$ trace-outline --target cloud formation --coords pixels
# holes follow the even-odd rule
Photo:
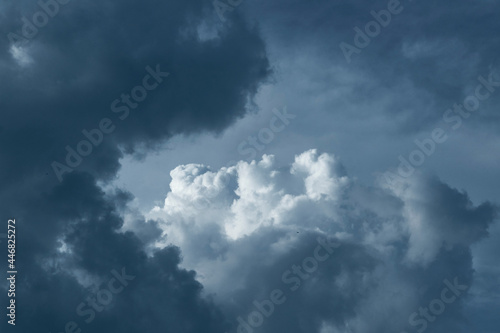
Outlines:
[[[2,221],[14,217],[19,221],[17,258],[19,265],[18,288],[18,330],[23,332],[50,331],[136,332],[164,330],[171,332],[224,332],[224,321],[219,311],[208,301],[201,298],[202,285],[195,278],[196,273],[178,268],[181,258],[178,248],[168,248],[152,253],[147,250],[158,232],[153,221],[136,234],[119,232],[123,223],[121,212],[127,210],[131,195],[122,191],[107,195],[101,188],[115,177],[124,154],[145,154],[173,136],[204,132],[219,133],[244,115],[258,88],[271,75],[266,51],[258,30],[234,14],[223,27],[212,14],[210,3],[197,0],[166,2],[102,1],[65,1],[60,0],[58,12],[25,43],[8,37],[11,32],[22,35],[44,15],[42,5],[32,1],[2,3],[0,29],[5,36],[0,39],[0,75],[6,79],[0,85],[0,157],[2,164],[0,171],[0,208]],[[88,325],[76,311],[77,306],[105,287],[115,271],[120,273],[122,268],[137,278],[103,310],[97,305],[95,319]],[[101,140],[83,162],[58,180],[51,167],[52,161],[65,162],[69,148],[78,150],[78,144],[97,128],[103,128],[102,119],[108,119],[116,129]],[[168,78],[138,105],[131,98],[141,92],[133,90],[139,83],[153,85],[154,71],[169,72]],[[112,105],[118,98],[120,108],[129,107],[130,117],[121,120],[122,112],[114,112]],[[139,213],[132,223],[146,223]],[[56,1],[41,1],[54,9]],[[6,331],[8,325],[2,320],[0,330]]]
[[[498,2],[460,0],[452,4],[401,0],[403,8],[361,54],[354,54],[348,68],[339,44],[352,41],[357,29],[374,18],[370,11],[388,8],[388,1],[313,2],[302,0],[245,3],[220,22],[210,1],[104,1],[24,0],[0,4],[0,74],[5,79],[0,84],[0,219],[16,218],[18,235],[18,331],[23,332],[186,332],[249,332],[255,311],[262,312],[261,332],[471,332],[496,333],[500,324],[495,311],[498,301],[497,243],[486,239],[493,229],[498,235],[497,208],[492,202],[473,203],[467,194],[435,176],[416,174],[397,184],[364,185],[346,171],[336,155],[309,150],[282,164],[278,159],[298,152],[295,144],[331,149],[332,142],[355,155],[365,155],[372,173],[376,159],[385,163],[389,153],[397,162],[398,138],[419,133],[440,120],[448,108],[475,92],[479,74],[492,82],[484,86],[492,95],[462,129],[497,137],[498,67]],[[286,83],[282,101],[296,118],[279,139],[284,154],[216,169],[202,164],[182,164],[171,170],[172,183],[163,203],[145,215],[134,209],[132,193],[111,187],[126,154],[140,159],[173,137],[220,134],[256,107],[255,97],[274,101],[274,90],[257,97],[261,85],[269,80],[271,73],[270,55],[292,75],[277,77]],[[448,159],[457,177],[495,181],[497,141],[482,143],[479,139],[457,148],[476,152],[474,158]],[[61,177],[53,174],[52,161],[66,162],[70,149],[78,151],[81,140],[95,141],[92,153]],[[278,289],[286,299],[268,316],[256,304],[267,304]],[[151,176],[145,168],[133,176],[140,180]],[[470,170],[473,177],[463,177],[460,167]],[[322,243],[326,240],[336,243],[335,251]],[[481,176],[477,165],[490,167]],[[115,294],[116,281],[125,288]],[[0,322],[0,331],[7,331],[7,323]],[[177,166],[176,152],[168,157]],[[57,8],[57,14],[39,14]]]
[[[294,332],[341,332],[350,329],[354,332],[398,332],[424,327],[415,315],[409,323],[410,316],[439,295],[446,286],[443,281],[457,278],[458,284],[472,286],[473,280],[471,246],[487,236],[489,227],[496,217],[497,209],[489,202],[474,206],[466,194],[450,187],[434,177],[416,176],[393,188],[365,187],[349,177],[335,155],[310,150],[296,156],[289,168],[275,165],[273,156],[264,156],[261,161],[239,162],[233,166],[216,170],[198,164],[182,165],[171,171],[171,189],[162,205],[153,209],[148,217],[158,221],[163,234],[159,247],[171,244],[181,247],[184,259],[183,267],[196,270],[208,293],[215,293],[215,300],[235,319],[251,313],[253,301],[263,301],[276,287],[288,291],[289,299],[259,328],[263,332],[282,330]],[[313,250],[318,236],[335,238],[341,244],[331,259],[322,264],[314,276],[296,283],[304,284],[298,292],[292,295],[283,273],[295,263],[300,264]],[[442,314],[436,323],[428,322],[428,332],[438,332],[444,329],[457,329],[455,322],[465,320],[459,303],[466,301],[464,296]]]
[[[264,45],[257,32],[236,16],[231,19],[231,25],[220,26],[210,14],[210,4],[197,0],[180,2],[156,3],[149,2],[138,4],[131,1],[104,1],[98,6],[89,1],[69,2],[29,44],[18,45],[2,38],[0,42],[0,75],[12,79],[1,86],[2,123],[10,125],[1,127],[1,158],[10,161],[1,177],[3,183],[12,182],[21,177],[50,170],[51,161],[63,161],[67,155],[66,146],[74,147],[85,137],[81,131],[96,129],[103,118],[109,118],[118,126],[112,137],[108,137],[78,169],[90,172],[100,178],[112,177],[119,167],[118,160],[123,151],[130,153],[138,150],[142,153],[174,135],[206,131],[219,132],[245,114],[247,104],[270,72]],[[168,79],[138,106],[130,97],[131,90],[145,77],[147,66],[171,73]],[[41,9],[30,5],[28,0],[4,5],[5,18],[1,24],[2,31],[16,31],[22,27],[22,18]],[[113,109],[129,104],[130,117],[121,123],[118,118],[123,112],[114,113]],[[21,65],[16,55],[21,52],[32,61],[27,65]],[[13,137],[17,138],[15,144],[10,143]],[[116,99],[121,101],[119,105],[113,104]]]

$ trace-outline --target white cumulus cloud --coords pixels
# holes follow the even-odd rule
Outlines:
[[[332,331],[385,332],[389,329],[402,330],[408,326],[408,316],[442,289],[443,280],[460,276],[464,283],[473,283],[471,245],[488,235],[488,227],[496,217],[496,208],[488,202],[475,207],[465,193],[452,188],[434,177],[416,176],[390,188],[364,186],[349,177],[336,156],[312,149],[297,155],[289,166],[277,166],[272,155],[264,155],[260,161],[242,162],[216,170],[200,164],[180,165],[170,172],[172,181],[163,205],[154,208],[146,217],[158,221],[163,234],[160,247],[173,244],[181,248],[185,267],[196,271],[207,292],[215,295],[215,299],[231,314],[237,316],[250,309],[253,299],[266,298],[266,291],[283,286],[282,275],[289,265],[302,262],[313,250],[317,236],[333,236],[342,244],[334,258],[324,264],[316,277],[304,281],[304,292],[299,292],[282,308],[289,315],[298,317],[289,323],[291,332],[295,321],[300,321],[312,332]],[[434,329],[445,327],[461,316],[458,310],[448,312]],[[287,331],[287,327],[276,327],[271,317],[267,329]],[[309,308],[304,305],[313,300],[317,303]]]

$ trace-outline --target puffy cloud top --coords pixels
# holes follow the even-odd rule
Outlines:
[[[326,262],[314,279],[304,281],[305,285],[283,309],[288,316],[296,316],[310,332],[341,332],[349,328],[358,332],[385,332],[409,327],[408,317],[423,304],[438,296],[444,280],[456,278],[468,286],[473,284],[471,246],[488,235],[488,227],[496,218],[496,208],[488,202],[475,207],[466,194],[450,187],[434,177],[416,176],[390,188],[362,186],[348,176],[336,156],[311,150],[296,156],[289,167],[277,167],[273,156],[265,155],[260,161],[244,162],[217,170],[201,165],[192,164],[179,166],[172,171],[171,190],[166,197],[164,205],[153,209],[147,217],[158,220],[164,236],[157,246],[173,244],[183,249],[183,266],[197,271],[208,292],[215,294],[217,302],[235,317],[245,315],[254,299],[258,300],[275,286],[280,286],[280,279],[288,264],[299,263],[313,251],[316,237],[334,237],[341,245],[333,260]],[[453,321],[463,318],[458,306],[446,314],[441,322],[428,331],[437,332],[444,327],[455,327]],[[291,321],[290,325],[279,323],[278,314],[263,327],[264,332],[281,329],[302,333]],[[300,304],[308,304],[313,296],[323,294],[310,310]],[[329,309],[337,314],[322,313]]]

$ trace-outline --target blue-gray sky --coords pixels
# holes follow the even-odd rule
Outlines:
[[[499,31],[500,4],[494,1],[461,0],[450,3],[431,1],[282,1],[110,1],[22,1],[0,4],[0,72],[5,79],[0,84],[0,208],[2,221],[16,217],[18,274],[16,328],[1,320],[2,332],[229,332],[401,333],[406,332],[497,332],[500,289],[498,258],[500,231],[498,218],[500,126],[497,106],[500,101]],[[7,286],[3,283],[1,300],[7,305]]]

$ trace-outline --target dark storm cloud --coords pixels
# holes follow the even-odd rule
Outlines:
[[[80,131],[97,128],[101,118],[110,118],[117,126],[116,132],[87,158],[80,168],[97,173],[102,177],[113,175],[118,167],[117,159],[121,154],[117,147],[122,144],[129,152],[139,145],[151,146],[175,134],[206,130],[219,131],[244,114],[245,106],[269,71],[263,44],[255,31],[248,29],[242,21],[235,18],[230,25],[217,26],[209,5],[202,1],[148,2],[143,3],[107,1],[97,4],[87,1],[75,1],[62,6],[59,13],[28,43],[18,47],[33,61],[27,65],[20,64],[11,53],[12,44],[4,37],[0,43],[2,64],[1,75],[10,79],[1,85],[2,131],[2,157],[11,161],[2,175],[3,181],[31,173],[48,171],[53,160],[64,162],[66,144],[75,149],[78,142],[85,138]],[[148,65],[155,69],[157,64],[162,72],[169,72],[170,76],[135,109],[131,109],[129,118],[121,122],[118,117],[123,113],[112,113],[111,103],[142,82]],[[22,5],[17,4],[6,5],[6,12],[10,13],[2,23],[2,32],[15,31],[23,26],[22,16],[28,17],[41,8],[36,6],[15,10]],[[204,34],[210,33],[210,29],[214,30],[214,39],[205,39]],[[118,108],[127,104],[120,102]]]
[[[249,260],[245,268],[249,272],[246,277],[245,288],[234,293],[235,302],[229,312],[248,323],[252,321],[252,313],[258,309],[254,303],[265,304],[274,290],[283,291],[283,303],[276,305],[270,316],[266,317],[258,330],[262,332],[284,331],[289,332],[320,332],[322,322],[327,321],[342,328],[346,320],[355,316],[355,309],[375,286],[366,276],[371,274],[376,267],[378,260],[372,256],[361,246],[331,239],[328,241],[335,243],[334,247],[319,245],[328,243],[324,235],[312,233],[303,233],[292,248],[281,256],[273,258],[271,262],[260,260]],[[245,246],[245,243],[260,247],[262,254],[273,251],[267,245],[289,237],[286,232],[272,232],[265,230],[243,241],[239,246]],[[319,248],[318,254],[327,258],[316,262],[318,270],[310,270],[311,264],[305,269],[303,263],[305,258],[313,258],[316,248]],[[323,244],[318,242],[318,238],[324,240]],[[340,279],[348,283],[338,283]],[[238,321],[239,326],[244,326]]]
[[[167,248],[148,256],[145,251],[159,234],[153,220],[138,236],[130,232],[118,233],[124,221],[120,217],[131,198],[126,192],[107,197],[96,184],[97,180],[108,181],[116,174],[122,153],[144,152],[174,135],[206,131],[219,132],[244,115],[245,107],[270,73],[264,45],[258,33],[235,15],[223,26],[218,26],[209,1],[101,1],[72,1],[59,7],[58,12],[26,42],[14,43],[7,37],[10,32],[20,35],[27,19],[32,22],[34,14],[42,9],[32,0],[1,5],[0,74],[4,79],[0,85],[0,172],[2,221],[15,216],[18,222],[18,300],[17,329],[23,332],[63,332],[67,322],[74,320],[84,332],[139,332],[160,330],[170,332],[223,332],[223,320],[213,305],[200,298],[202,286],[196,281],[195,273],[179,269],[180,253],[177,248]],[[122,267],[137,278],[87,326],[74,310],[90,295],[84,284],[105,286],[114,271],[121,272]],[[84,138],[82,131],[96,129],[103,118],[109,118],[116,127],[72,173],[66,173],[60,185],[51,167],[53,160],[65,164],[66,146],[73,148]],[[130,107],[128,118],[122,121],[110,106],[118,98],[121,108],[127,103],[120,97],[142,83],[149,72],[149,85],[155,81],[151,70],[170,73],[136,108]],[[4,332],[7,325],[3,319],[1,326]]]
[[[145,245],[131,232],[123,233],[117,232],[123,222],[119,214],[119,207],[131,199],[122,193],[110,197],[105,195],[89,174],[73,173],[60,185],[54,188],[39,204],[47,208],[38,212],[38,216],[27,214],[18,219],[24,226],[18,229],[20,235],[18,241],[22,244],[18,258],[20,270],[17,295],[18,308],[16,329],[25,332],[65,332],[66,323],[75,322],[82,331],[105,332],[137,332],[161,330],[168,332],[223,332],[223,317],[210,303],[200,298],[201,284],[195,280],[195,272],[179,269],[180,253],[178,248],[168,247],[158,251],[152,256],[147,256],[143,249]],[[99,298],[98,290],[119,289],[120,283],[124,283],[122,290],[114,296],[109,304],[97,301],[95,308],[91,302]],[[54,248],[48,249],[40,244],[42,239],[50,238],[49,245],[56,246],[53,235],[60,229],[58,240],[67,246],[64,251],[58,251]],[[41,224],[36,236],[29,233],[31,225]],[[78,282],[86,278],[92,283],[86,289]],[[2,320],[3,330],[8,325]],[[114,277],[113,287],[108,287]],[[32,211],[40,207],[32,207]],[[124,279],[117,278],[117,274]]]

